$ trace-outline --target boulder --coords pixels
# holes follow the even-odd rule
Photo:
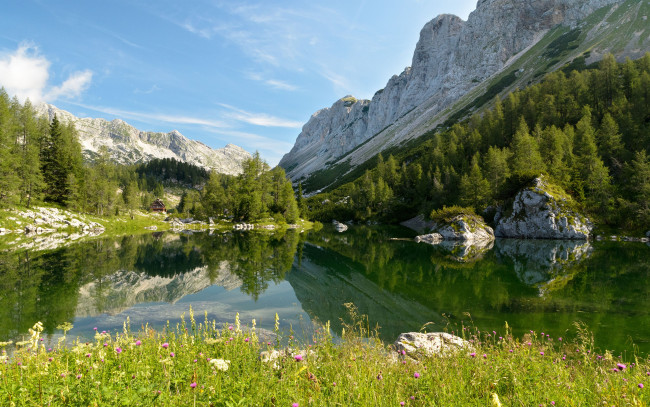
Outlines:
[[[588,218],[578,212],[576,202],[561,188],[548,182],[544,177],[541,176],[533,180],[530,186],[524,188],[517,193],[511,208],[506,208],[507,215],[499,214],[495,217],[497,225],[495,231],[496,237],[544,239],[588,239],[593,229],[593,224]]]
[[[332,222],[336,230],[340,233],[346,231],[348,228],[349,227],[345,224],[334,220]]]
[[[424,235],[416,236],[414,240],[418,243],[423,242],[431,244],[436,244],[440,243],[443,239],[442,235],[438,233],[431,233]]]
[[[485,224],[482,218],[473,214],[459,214],[447,221],[439,221],[432,227],[432,232],[440,234],[444,240],[458,240],[471,242],[475,241],[494,240],[494,233],[492,228]]]
[[[395,349],[399,352],[414,357],[420,355],[431,356],[436,355],[445,356],[463,349],[467,350],[472,348],[469,342],[457,336],[442,332],[426,333],[411,332],[400,334],[394,345]]]

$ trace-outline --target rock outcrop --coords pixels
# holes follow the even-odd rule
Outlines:
[[[559,187],[549,183],[542,177],[534,179],[531,186],[525,188],[518,192],[511,207],[505,209],[507,214],[500,217],[497,213],[495,233],[497,237],[545,239],[588,239],[594,226],[589,219],[577,211],[575,201]]]
[[[422,235],[417,236],[413,239],[418,243],[422,242],[430,244],[437,244],[443,241],[443,237],[441,234],[437,233],[432,233],[428,234]]]
[[[40,115],[47,117],[51,120],[55,115],[60,122],[64,124],[72,123],[76,128],[85,158],[92,161],[102,146],[106,147],[112,159],[116,162],[122,164],[132,164],[146,162],[156,158],[171,158],[213,170],[220,173],[235,175],[242,172],[242,164],[244,160],[251,158],[250,153],[231,143],[220,149],[213,149],[200,142],[188,139],[176,130],[166,133],[141,131],[121,120],[117,119],[110,121],[99,118],[79,118],[66,111],[59,109],[52,105],[40,104],[34,107]]]
[[[408,333],[402,333],[394,343],[394,348],[404,355],[408,355],[412,357],[423,356],[431,356],[436,355],[441,356],[445,356],[463,349],[467,350],[472,348],[469,342],[457,336],[442,332],[428,333],[410,332]]]
[[[469,242],[482,241],[489,241],[494,240],[494,232],[480,217],[470,214],[460,214],[455,216],[449,221],[440,221],[434,224],[431,232],[440,234],[444,240],[457,240]]]
[[[566,61],[545,59],[543,51],[532,48],[551,30],[560,25],[576,28],[580,21],[602,7],[621,4],[625,0],[481,0],[466,22],[449,14],[439,15],[424,26],[414,52],[411,66],[389,80],[384,89],[377,91],[371,100],[358,100],[351,96],[344,97],[330,107],[317,111],[303,127],[292,150],[282,158],[279,164],[294,182],[310,177],[313,173],[338,164],[342,173],[369,159],[382,150],[423,134],[439,125],[449,113],[444,111],[476,88],[478,97],[486,91],[487,82],[511,67],[525,55],[526,59],[515,73],[517,83],[524,84],[531,80],[540,63],[548,70],[559,68]],[[641,38],[628,33],[613,32],[624,25],[623,20],[642,18],[634,8],[639,6],[632,3],[618,22],[589,22],[593,26],[579,28],[590,32],[583,45],[565,58],[569,61],[589,48],[594,58],[608,51],[618,52],[619,56],[636,56],[650,45],[650,39],[644,34]],[[616,45],[595,37],[617,38],[617,43],[628,41],[635,46]],[[326,185],[309,186],[311,192]],[[599,18],[605,18],[613,12],[612,8]]]

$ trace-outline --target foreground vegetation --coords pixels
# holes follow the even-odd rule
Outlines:
[[[96,327],[94,342],[76,342],[70,347],[65,346],[65,334],[72,326],[60,326],[65,331],[56,347],[47,349],[40,341],[41,323],[34,325],[29,340],[15,344],[18,348],[11,358],[3,354],[4,364],[0,365],[0,401],[5,405],[189,405],[224,406],[247,405],[306,406],[357,405],[361,406],[438,405],[539,405],[543,406],[620,405],[647,405],[650,398],[644,388],[650,378],[650,361],[633,356],[627,360],[607,352],[600,354],[587,332],[577,325],[575,339],[555,338],[532,330],[522,338],[512,338],[507,323],[503,331],[482,332],[461,325],[455,333],[469,340],[474,348],[440,357],[396,355],[371,333],[364,319],[356,317],[354,310],[340,338],[333,339],[328,327],[316,327],[309,342],[298,344],[291,334],[281,335],[277,318],[273,337],[256,331],[254,320],[250,328],[242,329],[238,317],[233,325],[219,327],[205,315],[205,322],[197,322],[190,308],[189,320],[157,332],[144,326],[139,333],[133,333],[125,321],[123,332],[107,333]],[[268,361],[259,353],[279,349],[284,352],[279,359]]]

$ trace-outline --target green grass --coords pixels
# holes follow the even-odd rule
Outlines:
[[[357,318],[346,324],[341,337],[334,340],[327,327],[317,326],[307,342],[299,343],[293,337],[275,330],[276,338],[261,340],[253,322],[251,327],[242,329],[238,320],[230,326],[216,326],[215,321],[196,322],[190,308],[190,320],[157,332],[145,326],[137,333],[132,333],[126,321],[123,332],[108,334],[97,333],[93,342],[77,342],[72,346],[64,346],[65,338],[52,350],[40,345],[40,328],[36,325],[29,340],[22,343],[10,358],[3,354],[6,363],[0,365],[0,404],[10,406],[57,405],[258,406],[462,406],[470,405],[537,406],[647,405],[650,399],[644,386],[650,381],[650,362],[634,355],[628,360],[593,348],[593,340],[583,327],[577,326],[574,338],[553,338],[532,330],[522,338],[513,338],[507,325],[502,331],[482,332],[461,325],[455,333],[471,341],[472,349],[458,351],[447,356],[399,355],[378,340],[368,327],[366,318]],[[284,353],[275,363],[262,361],[260,352],[278,350]]]

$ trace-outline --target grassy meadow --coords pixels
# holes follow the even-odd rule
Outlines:
[[[291,333],[280,332],[277,317],[275,331],[271,336],[256,330],[255,321],[243,328],[238,319],[231,325],[219,326],[212,320],[197,321],[190,308],[189,317],[176,326],[156,331],[144,325],[138,332],[132,332],[127,321],[122,332],[103,332],[97,327],[94,341],[66,345],[65,333],[71,326],[61,326],[63,333],[58,346],[46,348],[41,339],[42,326],[38,323],[31,329],[29,338],[22,342],[0,344],[14,352],[2,351],[0,370],[0,404],[8,406],[61,405],[208,406],[544,406],[647,405],[650,399],[644,386],[650,383],[650,362],[635,355],[624,357],[593,349],[593,339],[585,329],[577,326],[570,338],[555,338],[533,330],[522,338],[512,338],[507,324],[502,331],[480,332],[474,328],[460,326],[455,333],[471,342],[472,347],[443,356],[399,355],[377,339],[363,318],[355,318],[346,324],[340,336],[333,337],[328,326],[316,326],[309,338],[298,342]],[[269,357],[274,350],[278,358]]]

